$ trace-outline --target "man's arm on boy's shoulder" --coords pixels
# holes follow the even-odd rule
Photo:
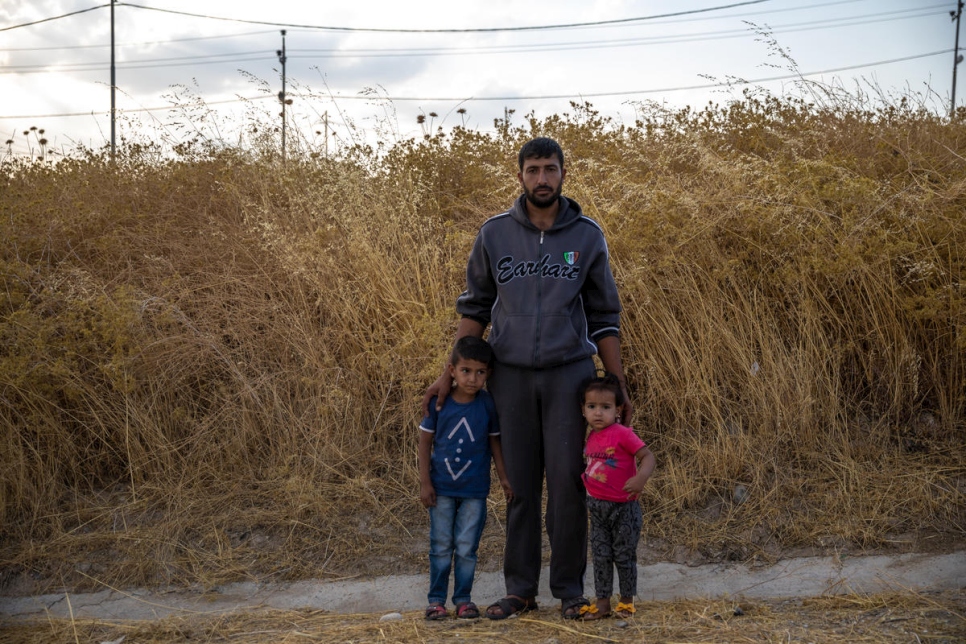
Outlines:
[[[419,428],[418,449],[418,459],[420,486],[420,500],[424,507],[434,507],[436,504],[436,494],[430,478],[430,463],[434,438],[434,434],[423,430]]]

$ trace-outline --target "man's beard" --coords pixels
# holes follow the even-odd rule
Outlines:
[[[524,187],[525,196],[528,202],[538,208],[546,208],[556,204],[562,193],[562,182],[561,185],[547,197],[539,197],[529,190]]]

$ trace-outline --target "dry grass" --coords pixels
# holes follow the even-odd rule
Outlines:
[[[851,596],[789,601],[733,601],[729,600],[638,603],[638,613],[630,620],[608,619],[591,623],[564,621],[554,611],[544,610],[502,622],[486,620],[426,622],[419,613],[405,613],[399,621],[380,621],[377,614],[336,615],[322,611],[284,612],[269,611],[211,616],[198,615],[147,622],[117,622],[82,620],[57,620],[0,627],[0,642],[35,644],[51,642],[116,642],[120,641],[159,644],[188,641],[255,643],[304,642],[332,643],[369,642],[537,642],[542,643],[607,642],[728,643],[782,642],[847,643],[930,642],[934,644],[955,644],[966,638],[966,594],[954,593],[889,596]]]
[[[536,133],[558,137],[569,154],[568,193],[605,227],[625,305],[623,339],[638,428],[658,457],[659,469],[646,493],[645,547],[656,557],[769,560],[801,548],[852,550],[923,547],[925,535],[961,545],[966,527],[966,309],[962,285],[966,260],[966,126],[905,104],[873,110],[844,105],[815,107],[794,100],[748,99],[730,106],[669,113],[642,105],[638,124],[618,127],[601,119],[588,104],[544,121],[503,122],[495,136],[465,131],[394,145],[383,157],[358,147],[335,159],[293,157],[284,167],[265,150],[182,147],[172,159],[148,145],[126,147],[115,165],[96,152],[52,165],[4,162],[0,190],[0,573],[7,584],[34,580],[34,589],[161,584],[208,586],[241,578],[290,579],[422,570],[425,556],[425,516],[418,502],[415,439],[420,397],[449,350],[467,251],[482,220],[506,207],[516,192],[514,158],[520,143]],[[493,570],[500,558],[502,504],[494,498],[482,565]]]

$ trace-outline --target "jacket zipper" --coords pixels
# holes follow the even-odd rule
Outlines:
[[[534,352],[532,358],[532,364],[535,366],[539,364],[538,357],[540,354],[540,329],[542,317],[542,292],[543,280],[538,277],[537,286],[536,311],[534,346]],[[540,230],[537,259],[538,263],[543,256],[544,230]]]

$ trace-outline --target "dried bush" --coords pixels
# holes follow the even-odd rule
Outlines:
[[[669,557],[681,548],[716,559],[774,558],[789,547],[877,548],[935,533],[961,540],[966,522],[964,444],[966,317],[963,304],[966,186],[965,127],[905,103],[875,109],[748,96],[729,105],[673,111],[642,105],[634,125],[616,125],[581,103],[564,115],[512,124],[509,112],[492,135],[461,129],[391,146],[383,155],[358,146],[331,158],[297,153],[284,165],[269,153],[211,146],[182,148],[172,157],[149,145],[127,145],[116,160],[95,151],[53,164],[4,161],[0,187],[2,290],[0,294],[0,563],[8,577],[26,571],[65,585],[158,583],[207,584],[248,576],[291,578],[418,568],[424,559],[425,518],[418,502],[414,439],[422,391],[437,375],[452,338],[465,259],[477,227],[515,198],[516,149],[533,134],[556,136],[568,153],[568,192],[606,229],[625,308],[622,333],[638,428],[658,456],[659,470],[646,494],[648,547]],[[483,553],[485,567],[499,561],[501,501],[495,496]]]

